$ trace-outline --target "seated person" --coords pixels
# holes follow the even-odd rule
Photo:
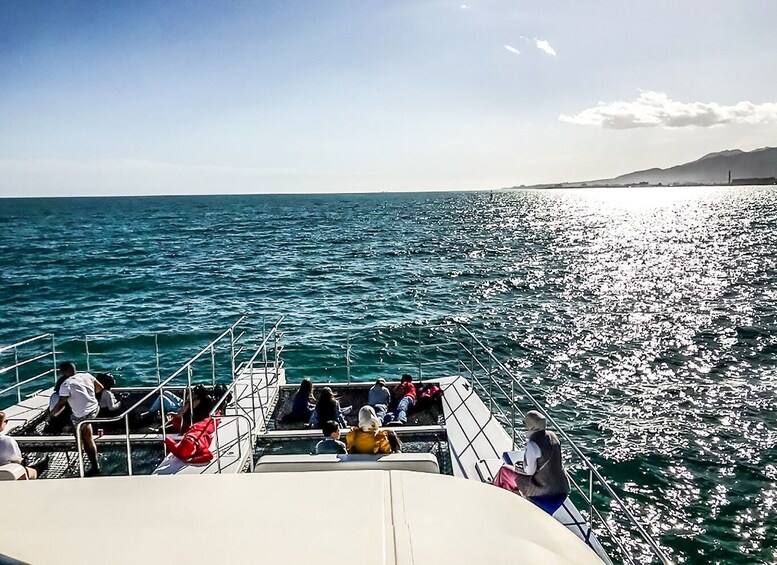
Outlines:
[[[48,468],[48,458],[44,459],[33,465],[25,466],[19,446],[14,438],[3,433],[6,427],[8,421],[5,413],[0,410],[0,466],[12,463],[18,464],[25,468],[25,475],[20,480],[30,480],[37,479],[40,474]]]
[[[524,496],[551,514],[559,507],[570,492],[570,484],[563,468],[561,448],[558,438],[554,432],[547,430],[545,417],[537,411],[532,410],[525,414],[524,423],[527,429],[527,440],[523,461],[518,463],[514,467],[506,465],[501,467],[493,481],[494,485]]]
[[[299,388],[295,393],[293,397],[291,411],[282,417],[282,422],[287,423],[309,423],[316,404],[315,398],[313,395],[313,384],[310,379],[306,378],[301,381]]]
[[[387,415],[386,420],[386,424],[391,425],[404,425],[407,421],[407,414],[414,407],[416,400],[416,391],[415,386],[412,382],[412,376],[409,374],[403,374],[399,384],[393,389],[393,397],[397,404],[395,410]]]
[[[201,464],[210,462],[214,457],[210,449],[213,437],[216,427],[219,423],[218,419],[209,417],[195,423],[189,427],[179,441],[176,441],[169,436],[165,438],[165,443],[167,450],[179,459],[187,463],[194,464]]]
[[[226,407],[231,401],[233,397],[232,392],[227,393],[228,387],[223,384],[217,384],[213,387],[212,396],[214,404],[220,401],[220,403],[217,409],[217,413],[219,414],[223,413]]]
[[[392,446],[392,442],[395,441],[395,445],[399,447],[399,442],[394,433],[388,430],[379,430],[381,423],[372,407],[367,405],[361,408],[358,415],[359,425],[352,428],[346,435],[346,446],[349,453],[374,455],[380,453],[387,454],[396,451]],[[389,436],[394,436],[391,440]]]
[[[118,413],[121,407],[121,403],[112,392],[111,390],[115,385],[115,378],[109,373],[102,373],[95,376],[95,379],[102,385],[103,389],[96,394],[99,405],[99,409],[98,418],[104,418],[112,416]]]
[[[347,454],[347,450],[345,444],[340,439],[340,427],[337,422],[330,420],[325,422],[322,427],[324,437],[326,438],[320,441],[316,446],[316,454]]]
[[[317,428],[322,423],[330,420],[334,420],[342,427],[346,427],[346,423],[343,415],[350,412],[351,406],[341,409],[339,403],[330,387],[324,387],[321,392],[317,403],[311,415],[310,422],[311,427]]]
[[[185,396],[184,404],[177,414],[174,415],[169,424],[169,428],[173,431],[184,433],[194,424],[202,421],[208,417],[214,406],[214,400],[204,385],[198,384],[191,389]]]
[[[385,417],[391,402],[391,394],[386,385],[386,381],[382,378],[378,378],[375,383],[370,389],[368,393],[368,400],[367,404],[375,409],[377,416],[382,422]]]
[[[158,411],[161,414],[163,407],[165,416],[177,413],[182,410],[184,403],[183,399],[179,397],[169,390],[162,390],[161,394],[155,395],[152,403],[147,411],[141,412],[140,409],[131,413],[130,416],[133,427],[149,426],[156,420]]]
[[[183,399],[168,390],[163,390],[161,396],[156,396],[154,401],[149,409],[148,413],[154,413],[161,410],[164,403],[165,413],[175,413],[181,410],[184,403]]]

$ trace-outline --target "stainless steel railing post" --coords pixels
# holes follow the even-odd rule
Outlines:
[[[488,375],[489,379],[488,380],[489,387],[488,391],[489,405],[489,411],[493,411],[493,380],[492,363],[491,356],[489,356],[488,361]]]
[[[511,429],[512,445],[512,449],[515,450],[516,448],[516,438],[515,415],[515,405],[514,382],[511,378],[510,400],[511,412]]]
[[[131,444],[130,440],[129,417],[129,412],[125,417],[126,446],[127,452],[127,461],[128,475],[131,476],[133,475],[133,471],[131,457]]]
[[[163,450],[165,457],[167,456],[166,431],[166,427],[165,404],[164,387],[160,387],[160,412],[162,428]]]
[[[254,365],[252,360],[248,368],[250,372],[250,381],[251,395],[253,428],[256,428],[256,410],[255,399],[256,393],[254,386]],[[267,368],[267,363],[265,359],[265,378],[266,380]]]
[[[458,325],[456,327],[456,343],[457,365],[457,374],[460,378],[461,374],[461,345],[462,347],[461,338],[461,331]]]
[[[156,372],[157,380],[158,386],[161,382],[160,359],[159,345],[158,340],[158,333],[154,333],[155,353]]]
[[[594,507],[593,498],[593,472],[589,467],[589,496],[588,494],[589,501],[589,530],[591,529],[593,520],[593,511]]]
[[[351,349],[350,336],[350,332],[347,333],[346,354],[346,361],[347,381],[349,385],[351,382],[351,354],[350,356]]]
[[[14,356],[15,374],[16,384],[17,398],[17,402],[21,403],[21,397],[20,378],[18,356],[18,348],[14,346]]]
[[[422,380],[422,358],[421,335],[421,328],[419,325],[417,341],[418,345],[417,350],[418,358],[418,381]]]
[[[53,382],[56,383],[57,379],[57,367],[56,352],[55,339],[54,334],[51,335],[52,347],[53,370]]]
[[[217,422],[215,418],[211,416],[214,427],[214,436],[216,447],[216,456],[218,472],[220,474],[222,473],[221,456],[220,450],[219,435],[219,427]],[[239,446],[240,443],[240,437],[238,432],[237,441]],[[238,431],[239,433],[239,426]]]
[[[188,415],[190,421],[189,426],[193,425],[193,399],[191,381],[192,373],[192,369],[191,364],[187,364],[187,391],[189,404]]]
[[[86,359],[86,368],[87,372],[91,372],[90,361],[90,353],[88,345],[88,335],[85,335],[84,340],[85,351]]]
[[[231,381],[234,381],[236,377],[235,372],[235,348],[234,331],[230,328],[230,347],[231,369]]]
[[[210,352],[211,356],[212,382],[212,386],[215,386],[216,382],[216,375],[215,354],[215,350],[213,345],[211,345]]]
[[[77,451],[79,467],[79,472],[80,478],[84,478],[85,474],[83,459],[83,448],[81,440],[81,431],[83,422],[79,422],[76,426],[75,430],[75,434],[77,446]]]

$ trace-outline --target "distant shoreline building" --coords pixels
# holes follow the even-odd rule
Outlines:
[[[777,185],[777,177],[765,177],[763,178],[742,178],[730,180],[728,184],[735,185]]]

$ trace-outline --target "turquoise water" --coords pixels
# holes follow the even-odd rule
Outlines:
[[[772,188],[717,188],[576,190],[475,193],[296,196],[242,196],[0,200],[0,344],[52,330],[70,357],[84,362],[72,339],[87,333],[116,334],[162,330],[163,374],[245,312],[253,312],[252,325],[285,313],[289,368],[336,363],[348,332],[357,358],[386,357],[386,340],[369,331],[381,327],[413,332],[417,324],[468,321],[488,338],[500,356],[508,358],[630,501],[638,515],[649,521],[678,561],[692,563],[770,563],[777,560],[777,400],[777,192]],[[153,339],[141,337],[104,339],[114,352],[100,359],[101,368],[114,369],[125,381],[152,382]]]

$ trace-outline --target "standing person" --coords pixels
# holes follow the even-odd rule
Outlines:
[[[399,384],[394,388],[393,395],[397,403],[395,411],[388,416],[389,419],[387,423],[393,425],[404,425],[407,421],[407,413],[414,407],[416,400],[416,390],[415,386],[412,382],[412,376],[409,374],[403,374]]]
[[[0,466],[12,463],[24,466],[25,476],[20,480],[30,480],[37,479],[40,473],[42,473],[47,467],[48,460],[42,460],[35,465],[25,466],[19,446],[15,439],[10,436],[4,434],[5,429],[8,421],[5,413],[0,410]]]
[[[71,421],[76,431],[80,422],[96,418],[99,412],[100,408],[96,395],[103,391],[103,386],[88,372],[77,372],[75,364],[68,361],[61,364],[59,368],[61,375],[66,377],[59,390],[60,399],[51,412],[50,418],[56,418],[68,405],[72,411]],[[93,435],[91,424],[86,424],[80,427],[81,439],[91,465],[87,476],[99,475],[99,465],[97,459],[97,450]]]
[[[382,378],[378,378],[375,383],[370,389],[368,393],[368,405],[374,407],[377,417],[382,421],[384,420],[391,402],[391,394],[386,385],[386,381]]]
[[[494,479],[493,485],[521,494],[551,514],[559,507],[570,492],[570,485],[563,467],[561,448],[557,435],[546,428],[545,416],[533,410],[526,413],[524,423],[527,429],[527,441],[524,454],[524,459],[513,466],[506,465],[501,468]]]
[[[346,446],[340,439],[340,427],[336,421],[331,420],[324,422],[322,429],[325,439],[321,440],[316,446],[316,454],[347,454]]]

